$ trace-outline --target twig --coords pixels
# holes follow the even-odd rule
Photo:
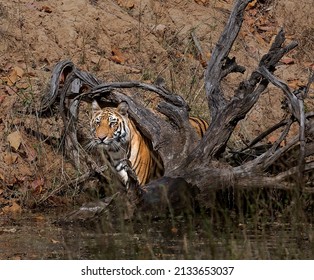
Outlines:
[[[299,96],[298,98],[299,98],[300,118],[299,134],[300,148],[299,162],[298,165],[299,166],[298,173],[300,187],[303,187],[304,185],[304,181],[303,174],[305,166],[305,144],[306,146],[305,137],[305,120],[304,107],[304,103],[303,96]]]
[[[268,151],[263,155],[264,159],[266,159],[261,165],[263,170],[264,170],[270,166],[272,164],[283,154],[288,150],[287,147],[289,147],[289,149],[295,144],[296,144],[295,140],[293,140],[289,143],[287,144],[283,147],[278,150],[277,149],[279,145],[287,136],[290,130],[290,128],[293,122],[291,118],[286,125],[286,127],[279,137]]]
[[[280,122],[269,128],[254,139],[245,147],[238,152],[242,152],[252,147],[256,144],[262,140],[270,134],[281,127],[285,125],[289,122],[289,119],[283,119],[285,120],[281,120]]]
[[[246,70],[247,69],[243,66],[237,64],[234,56],[232,59],[231,59],[227,57],[222,69],[223,69],[222,73],[221,74],[221,79],[222,79],[228,75],[228,74],[233,73],[239,73],[244,74],[244,73]]]
[[[297,97],[293,94],[287,84],[275,77],[265,66],[261,66],[258,71],[273,84],[281,89],[287,98],[289,102],[291,107],[289,107],[290,110],[294,117],[300,121],[300,110],[298,101]]]
[[[195,33],[195,29],[191,31],[191,37],[198,52],[199,59],[203,68],[206,68],[205,56],[199,41]]]
[[[310,71],[313,73],[310,73],[310,78],[309,76],[308,82],[304,93],[304,97],[305,99],[308,95],[308,93],[310,89],[311,84],[314,82],[314,71]]]
[[[287,178],[299,173],[299,166],[295,166],[284,172],[282,172],[279,174],[275,176],[275,180],[279,181],[277,182],[285,180]],[[311,163],[305,163],[303,168],[303,172],[306,171],[308,171],[314,169],[314,162],[309,162]],[[297,182],[298,187],[299,186],[299,182]]]
[[[43,203],[49,199],[52,196],[58,193],[65,188],[78,185],[86,181],[95,174],[93,173],[95,172],[89,171],[76,178],[71,180],[65,184],[63,184],[56,188],[46,195],[41,197],[37,203],[37,205],[39,205]]]

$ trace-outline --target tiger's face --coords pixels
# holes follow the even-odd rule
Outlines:
[[[126,102],[120,103],[117,108],[108,107],[102,109],[95,99],[92,104],[92,113],[91,126],[92,140],[90,144],[92,146],[96,146],[100,145],[104,147],[107,151],[111,151],[116,152],[127,145],[130,140],[130,133],[128,125],[128,115],[127,117],[128,106]]]

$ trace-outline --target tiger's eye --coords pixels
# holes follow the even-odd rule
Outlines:
[[[95,118],[95,122],[96,124],[100,124],[101,120],[101,117],[99,116]]]

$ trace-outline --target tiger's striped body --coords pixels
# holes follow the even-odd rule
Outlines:
[[[203,137],[208,127],[208,123],[204,120],[200,118],[193,117],[189,117],[189,121],[192,126],[196,131],[201,138]]]
[[[128,174],[123,163],[126,161],[130,163],[131,167],[135,173],[138,181],[140,185],[144,185],[152,179],[161,176],[163,173],[163,167],[161,159],[155,151],[153,151],[151,143],[144,137],[140,133],[132,120],[127,117],[128,106],[126,102],[120,103],[117,108],[108,107],[102,108],[98,105],[97,101],[93,101],[92,108],[93,113],[91,122],[92,134],[92,140],[89,145],[92,147],[99,146],[104,148],[111,159],[111,161],[119,175],[123,183],[127,186],[129,181]],[[196,130],[198,134],[202,137],[208,126],[205,121],[195,118],[190,118],[190,123]]]

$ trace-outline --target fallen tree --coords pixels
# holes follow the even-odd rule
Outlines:
[[[81,182],[96,174],[106,183],[114,181],[120,191],[125,191],[123,186],[112,169],[108,168],[111,163],[105,162],[99,163],[81,146],[77,126],[80,105],[82,101],[89,102],[95,99],[106,105],[116,105],[123,101],[129,103],[129,115],[143,134],[152,141],[153,148],[160,154],[164,164],[165,172],[163,177],[149,183],[142,190],[135,182],[128,192],[129,197],[134,204],[145,209],[152,207],[168,208],[169,204],[184,208],[186,198],[193,201],[196,194],[199,203],[206,207],[206,202],[212,191],[229,187],[240,188],[259,188],[263,187],[287,189],[296,187],[303,191],[313,192],[313,187],[305,187],[305,173],[314,169],[314,163],[310,158],[314,153],[312,121],[313,112],[304,113],[304,100],[308,94],[309,88],[314,78],[314,74],[310,77],[307,86],[296,91],[292,91],[285,82],[278,79],[274,74],[277,65],[282,57],[297,46],[296,41],[286,44],[284,29],[279,31],[269,50],[262,58],[247,80],[241,81],[229,100],[221,86],[222,80],[233,72],[243,73],[246,69],[237,63],[235,58],[229,58],[230,51],[242,25],[244,12],[249,0],[237,0],[224,29],[207,65],[205,72],[205,92],[211,119],[209,127],[203,138],[199,142],[195,132],[189,124],[189,107],[183,98],[168,91],[162,84],[147,84],[135,81],[106,83],[99,80],[91,74],[77,69],[71,61],[62,61],[54,68],[49,90],[44,97],[40,109],[35,112],[41,116],[58,113],[63,117],[65,152],[83,175],[74,182]],[[285,118],[251,141],[248,145],[237,151],[232,151],[233,156],[243,153],[252,153],[265,137],[276,130],[281,129],[281,134],[275,142],[257,155],[240,163],[230,162],[230,153],[226,154],[226,146],[236,126],[251,110],[270,83],[281,89],[286,98],[288,114]],[[158,95],[161,100],[153,110],[147,109],[125,91],[130,88],[138,88]],[[295,151],[298,160],[291,163],[291,167],[276,174],[266,172],[277,160],[291,150]],[[286,139],[293,122],[299,125],[299,134],[291,139]],[[284,146],[280,145],[283,141],[287,141]]]

